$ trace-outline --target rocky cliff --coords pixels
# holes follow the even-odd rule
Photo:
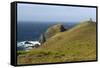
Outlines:
[[[41,34],[39,42],[42,43],[44,43],[47,39],[48,41],[48,37],[49,38],[57,34],[57,33],[64,32],[66,30],[62,24],[58,24],[54,25],[50,27],[45,31],[47,32],[45,32],[42,34]]]

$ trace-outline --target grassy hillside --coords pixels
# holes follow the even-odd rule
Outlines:
[[[58,24],[51,26],[46,30],[47,31],[42,34],[41,35],[39,41],[41,44],[42,44],[48,40],[50,38],[58,33],[62,32],[66,30],[63,25],[59,24]]]
[[[47,29],[47,32],[46,30],[45,35],[46,39],[47,39],[57,34],[66,30],[63,25],[59,24],[55,24],[57,25],[54,25]]]
[[[69,31],[60,32],[56,34],[50,38],[40,47],[32,50],[26,53],[22,54],[18,56],[18,64],[30,64],[34,63],[32,64],[41,63],[45,63],[60,62],[64,62],[79,61],[94,60],[96,60],[96,23],[86,21],[86,22],[81,23],[77,25],[71,29],[67,30]]]

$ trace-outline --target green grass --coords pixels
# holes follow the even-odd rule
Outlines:
[[[20,55],[24,55],[28,53],[27,51],[17,51],[17,55],[19,56]]]
[[[65,62],[80,61],[92,60],[96,60],[96,23],[84,22],[85,23],[81,23],[77,25],[71,29],[67,31],[64,32],[60,32],[56,34],[50,38],[40,47],[36,49],[34,49],[30,51],[27,52],[29,53],[24,52],[26,53],[22,52],[21,54],[19,51],[18,58],[18,64],[30,64],[45,63],[60,62]]]

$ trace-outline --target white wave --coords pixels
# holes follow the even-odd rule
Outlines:
[[[41,43],[40,45],[39,41],[21,41],[23,42],[18,42],[17,45],[18,50],[22,50],[20,49],[25,50],[30,50],[31,49],[38,44],[40,47]]]

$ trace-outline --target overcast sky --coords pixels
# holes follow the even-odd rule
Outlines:
[[[57,23],[62,22],[78,22],[82,21],[87,20],[90,18],[93,18],[91,19],[96,20],[96,8],[79,7],[64,6],[45,5],[30,4],[25,4],[19,3],[17,7],[18,21],[23,22],[42,22],[40,23],[45,22],[59,22]]]

